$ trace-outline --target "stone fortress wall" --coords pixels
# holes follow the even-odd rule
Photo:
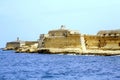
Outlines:
[[[37,41],[26,41],[23,43],[22,41],[10,42],[7,43],[6,48],[15,48],[13,49],[20,47],[17,51],[18,52],[37,52],[56,53],[72,53],[87,54],[92,53],[97,54],[98,52],[99,56],[101,53],[113,54],[120,54],[120,30],[106,30],[100,31],[95,35],[88,35],[79,33],[79,31],[76,31],[67,29],[62,25],[60,29],[52,30],[49,31],[48,34],[41,34],[39,40]]]
[[[120,30],[119,29],[117,30],[106,30],[100,31],[96,34],[98,35],[84,35],[85,43],[86,51],[83,53],[87,54],[102,55],[120,55]]]
[[[85,43],[86,49],[89,50],[94,50],[99,49],[99,37],[94,35],[84,35]]]
[[[96,34],[98,35],[85,35],[85,34],[83,35],[76,31],[69,30],[67,29],[62,28],[57,30],[52,30],[48,32],[48,33],[44,39],[42,37],[42,48],[47,49],[49,49],[49,51],[52,47],[52,51],[50,52],[54,51],[55,48],[57,53],[57,51],[61,50],[62,53],[65,50],[63,49],[69,48],[73,49],[73,53],[75,48],[78,49],[79,53],[88,53],[90,51],[94,51],[99,50],[106,51],[110,50],[108,51],[120,50],[120,30],[112,30],[100,31]],[[67,51],[69,52],[68,49]]]
[[[24,44],[25,46],[25,42],[24,41],[20,41],[18,37],[16,41],[8,42],[7,41],[6,48],[8,50],[15,50],[23,46]]]
[[[112,37],[114,36],[110,37],[112,36],[96,36],[90,35],[86,35],[84,36],[85,40],[85,44],[87,49],[91,49],[100,50],[120,50],[120,37],[114,37],[116,36]]]
[[[20,47],[20,43],[18,42],[9,42],[6,44],[7,48],[6,46],[7,50],[14,50]]]
[[[119,29],[117,30],[106,30],[100,31],[97,33],[97,37],[98,35],[100,37],[99,42],[100,42],[99,45],[101,49],[106,50],[120,50],[120,30]]]
[[[49,48],[73,48],[77,47],[75,48],[80,48],[80,34],[71,34],[67,32],[69,31],[63,31],[65,30],[61,31],[60,32],[60,33],[64,33],[59,35],[59,31],[57,34],[57,31],[51,32],[53,31],[49,32],[50,36],[46,38],[45,37],[44,43],[45,41],[44,46],[44,47]],[[53,34],[54,34],[54,36],[50,35]]]
[[[76,49],[80,50],[81,48],[80,37],[80,33],[77,31],[75,31],[71,30],[73,31],[65,29],[64,30],[64,26],[61,26],[61,28],[57,30],[53,30],[49,31],[47,35],[43,37],[43,34],[39,37],[43,39],[40,39],[39,44],[39,45],[43,45],[41,47],[45,49],[49,49],[50,50],[51,48],[51,51],[54,51],[55,49],[61,52],[63,52],[63,50],[67,52],[71,51],[72,52],[74,52],[75,49],[78,50]],[[70,49],[73,49],[73,51],[71,50]],[[69,51],[68,50],[69,48]]]

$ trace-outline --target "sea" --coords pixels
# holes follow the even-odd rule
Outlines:
[[[0,50],[0,80],[120,80],[120,56],[96,56],[88,55],[90,56],[82,55],[73,55],[67,54],[69,55],[59,54],[55,54],[31,53],[15,53],[15,51],[4,51]]]

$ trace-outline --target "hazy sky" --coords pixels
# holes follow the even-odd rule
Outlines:
[[[21,40],[36,40],[39,38],[39,34],[44,33],[46,34],[49,30],[54,29],[59,29],[62,24],[67,26],[66,27],[69,29],[75,30],[79,30],[81,33],[90,34],[96,34],[99,30],[110,29],[120,29],[120,0],[0,0],[0,43],[0,47],[5,47],[6,42],[16,40],[17,37],[20,37]]]

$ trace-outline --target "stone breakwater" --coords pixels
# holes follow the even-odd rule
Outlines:
[[[31,53],[41,53],[60,54],[60,53],[67,54],[72,54],[89,55],[120,55],[120,30],[112,30],[100,31],[95,35],[87,35],[79,33],[79,31],[73,30],[65,29],[63,25],[62,25],[60,29],[52,30],[49,31],[48,34],[41,34],[38,41],[20,41],[18,38],[17,41],[12,42],[8,42],[6,45],[6,49],[8,50],[13,49],[11,50],[16,50],[16,52],[20,52],[20,53],[24,52]]]

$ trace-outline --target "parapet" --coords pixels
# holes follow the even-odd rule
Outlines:
[[[116,36],[120,36],[120,29],[116,29],[118,30],[102,30],[97,33],[98,36],[114,36],[112,37]]]
[[[72,30],[66,29],[64,25],[63,26],[62,24],[60,29],[52,30],[51,30],[48,32],[49,36],[66,36],[72,34],[80,34],[79,31],[75,30]]]

